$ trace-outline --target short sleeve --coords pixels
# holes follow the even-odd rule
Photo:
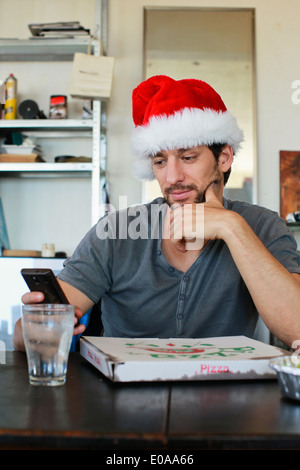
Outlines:
[[[277,213],[269,211],[262,217],[261,217],[257,226],[257,234],[274,257],[291,273],[300,273],[300,255],[297,249],[297,244],[295,238],[286,225],[283,219],[280,218]]]
[[[75,250],[72,256],[65,261],[62,271],[58,274],[58,278],[68,283],[82,292],[96,304],[105,293],[109,291],[111,284],[111,273],[112,251],[113,248],[110,237],[99,237],[97,233],[97,226],[94,226],[84,237]]]

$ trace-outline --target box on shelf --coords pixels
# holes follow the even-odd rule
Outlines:
[[[21,250],[7,249],[3,249],[2,252],[2,256],[7,257],[41,257],[42,254],[41,251],[35,250]]]
[[[276,374],[269,366],[269,359],[283,355],[287,353],[281,349],[244,336],[229,336],[225,337],[190,339],[186,338],[178,339],[144,339],[93,337],[81,337],[80,342],[80,352],[83,357],[113,382],[158,381],[228,380],[276,378]]]
[[[107,100],[110,99],[111,93],[113,75],[114,61],[114,57],[100,56],[96,56],[89,54],[79,53],[75,53],[74,58],[71,78],[70,95],[74,98]]]
[[[24,154],[24,155],[17,153],[18,154],[6,153],[0,153],[0,162],[3,163],[25,163],[40,162],[44,162],[43,158],[40,156],[34,153],[30,154]]]

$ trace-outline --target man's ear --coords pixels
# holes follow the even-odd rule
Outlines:
[[[229,145],[225,145],[222,150],[218,160],[219,168],[224,174],[227,170],[228,171],[232,164],[233,160],[233,150],[231,146]]]

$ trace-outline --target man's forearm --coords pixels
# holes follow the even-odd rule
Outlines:
[[[238,269],[245,282],[260,315],[266,325],[274,335],[290,346],[294,340],[300,340],[300,284],[295,276],[288,272],[274,257],[267,249],[242,217],[237,214],[230,213],[230,222],[225,229],[223,239],[227,244]]]

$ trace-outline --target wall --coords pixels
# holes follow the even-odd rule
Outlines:
[[[119,195],[126,195],[130,204],[139,202],[141,197],[141,184],[135,181],[131,173],[132,154],[130,147],[130,133],[132,128],[131,115],[131,91],[143,78],[143,6],[160,7],[197,7],[256,8],[256,56],[257,78],[257,148],[258,152],[257,171],[258,175],[257,188],[257,199],[258,203],[279,212],[279,150],[296,150],[300,148],[299,126],[300,122],[300,105],[292,104],[292,82],[300,77],[298,46],[300,37],[299,21],[300,5],[298,0],[225,0],[158,0],[154,1],[134,0],[109,0],[109,43],[108,53],[116,57],[113,96],[108,108],[108,176],[111,186],[112,202],[117,208]]]

